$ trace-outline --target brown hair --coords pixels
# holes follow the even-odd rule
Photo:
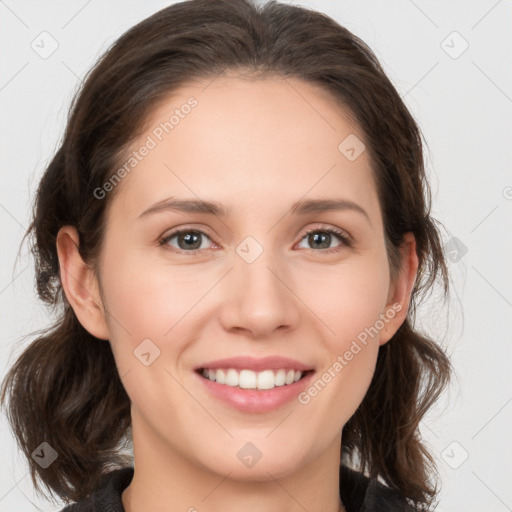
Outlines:
[[[430,503],[438,491],[430,480],[436,464],[419,437],[419,422],[449,382],[451,367],[448,357],[435,342],[413,329],[416,305],[440,278],[445,298],[448,292],[448,276],[437,225],[430,215],[430,193],[425,174],[420,130],[368,45],[324,14],[299,7],[271,2],[259,7],[246,0],[192,0],[171,5],[139,23],[119,38],[89,73],[73,101],[63,141],[40,181],[29,230],[36,267],[38,296],[49,305],[62,307],[56,323],[30,343],[9,371],[2,385],[2,404],[9,391],[8,419],[30,465],[31,479],[39,492],[36,475],[51,493],[75,502],[91,493],[106,471],[129,464],[132,460],[119,449],[130,428],[130,402],[119,377],[109,343],[100,342],[80,325],[62,290],[55,239],[61,226],[72,225],[78,229],[80,254],[85,261],[94,263],[100,250],[107,209],[113,194],[99,201],[93,191],[105,183],[122,162],[120,155],[141,131],[149,112],[168,94],[191,80],[209,78],[228,71],[248,71],[258,78],[272,75],[296,77],[324,88],[351,113],[363,131],[376,179],[383,216],[391,270],[397,271],[398,251],[406,232],[414,233],[420,265],[407,318],[390,342],[380,347],[374,378],[364,399],[343,430],[342,456],[352,462],[357,454],[361,471],[384,480],[386,484],[417,503]],[[59,453],[55,462],[44,470],[30,455],[45,440]]]

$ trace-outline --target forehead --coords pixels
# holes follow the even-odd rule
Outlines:
[[[329,93],[318,86],[295,78],[276,77],[254,80],[233,76],[224,76],[188,84],[175,91],[150,112],[146,120],[144,133],[131,145],[123,163],[128,171],[119,186],[120,203],[134,211],[171,195],[211,198],[230,206],[238,202],[240,206],[261,208],[262,204],[294,202],[302,196],[349,195],[370,207],[377,198],[368,155],[364,149],[364,135],[345,109]],[[345,140],[361,154],[356,158],[347,158]]]

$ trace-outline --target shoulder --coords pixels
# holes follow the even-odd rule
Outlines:
[[[124,490],[130,483],[132,479],[134,471],[134,467],[124,467],[104,474],[100,481],[96,490],[89,496],[75,503],[66,506],[59,512],[124,512],[121,497]]]
[[[409,503],[401,494],[383,484],[375,479],[371,479],[361,473],[342,465],[340,468],[340,497],[348,512],[418,512],[427,509],[418,508]]]

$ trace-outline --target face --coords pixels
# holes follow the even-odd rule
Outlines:
[[[121,379],[131,401],[135,452],[151,453],[161,464],[179,459],[203,470],[237,478],[262,479],[269,473],[280,478],[305,465],[339,455],[341,430],[361,402],[373,376],[379,345],[387,341],[396,329],[401,307],[396,299],[385,247],[382,216],[363,133],[325,91],[294,78],[248,81],[235,76],[223,76],[210,83],[197,83],[181,88],[151,113],[146,130],[131,146],[138,156],[126,167],[109,207],[105,236],[98,265],[101,300],[106,312],[106,327]]]

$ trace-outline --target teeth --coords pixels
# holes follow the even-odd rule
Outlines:
[[[256,372],[246,369],[239,371],[232,368],[227,369],[202,369],[202,376],[212,381],[234,387],[238,386],[243,389],[252,389],[267,390],[278,386],[289,385],[301,379],[303,372],[291,369],[267,370]]]

